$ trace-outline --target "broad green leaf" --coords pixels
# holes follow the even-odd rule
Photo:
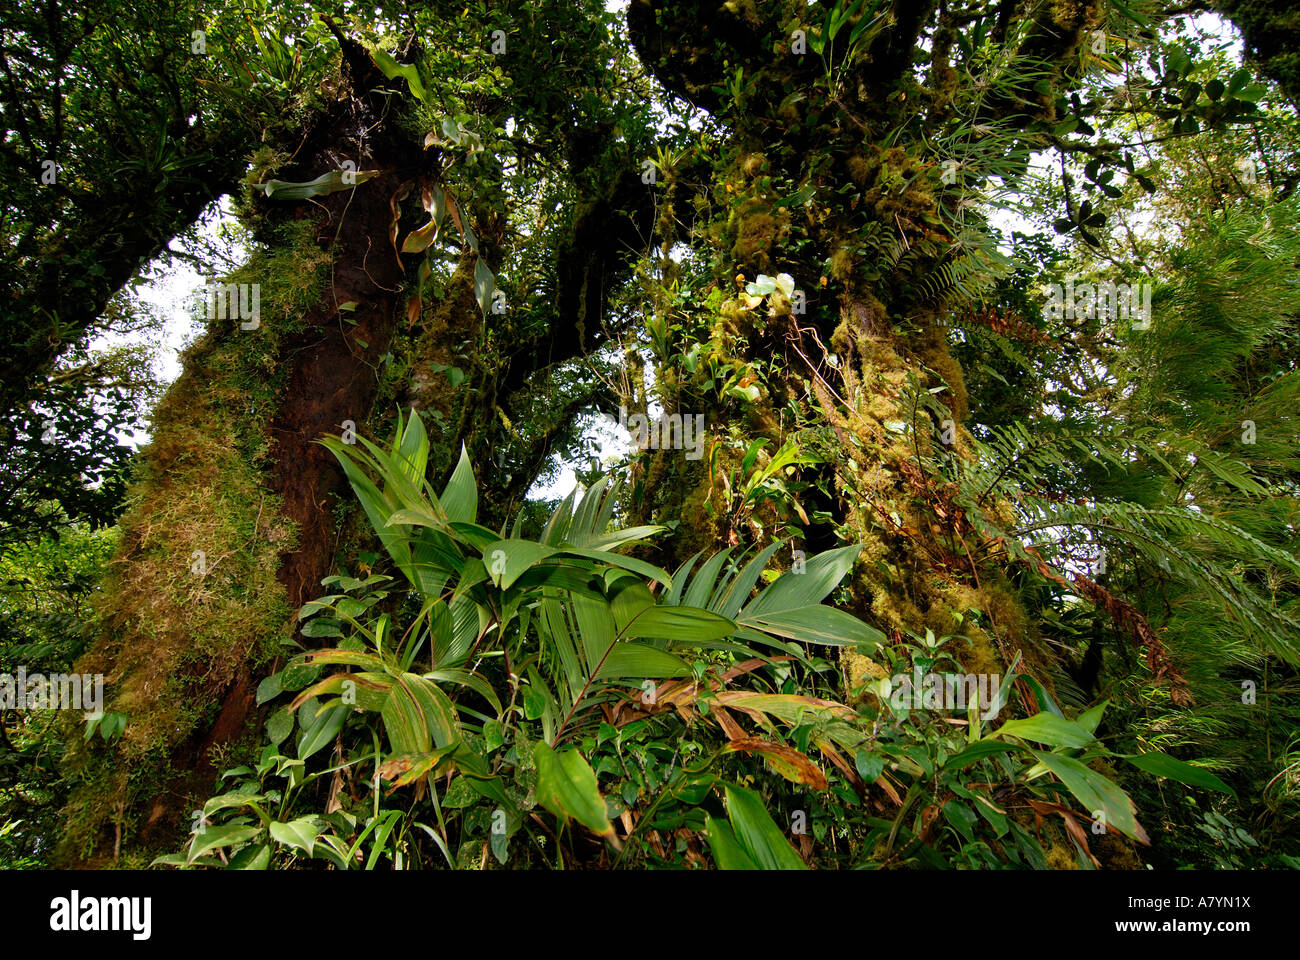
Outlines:
[[[804,573],[786,572],[742,610],[740,620],[744,620],[760,614],[775,614],[819,603],[837,586],[850,571],[861,549],[861,545],[853,545],[821,553],[807,560]]]
[[[1082,804],[1090,817],[1097,817],[1099,812],[1107,825],[1111,825],[1127,836],[1144,844],[1149,844],[1149,837],[1136,819],[1134,804],[1125,792],[1104,776],[1092,770],[1078,760],[1058,754],[1034,750],[1033,754],[1043,766],[1058,777],[1066,787]]]
[[[384,662],[381,658],[373,654],[356,651],[340,649],[324,649],[309,652],[303,655],[303,662],[311,664],[330,664],[356,666],[371,671],[383,671],[385,667]]]
[[[866,783],[874,783],[882,774],[885,764],[885,756],[881,753],[865,749],[860,749],[855,752],[854,760],[855,768]]]
[[[207,826],[194,836],[186,861],[192,863],[201,856],[215,850],[247,842],[257,836],[261,830],[261,826],[241,825],[224,825],[220,826]]]
[[[266,799],[263,794],[257,794],[237,792],[224,794],[209,798],[204,804],[203,811],[205,817],[221,809],[244,807],[254,805]]]
[[[278,696],[283,690],[283,678],[279,671],[262,680],[259,684],[256,693],[256,703],[260,705]]]
[[[304,637],[314,638],[329,637],[343,637],[342,625],[336,620],[331,618],[317,617],[304,624],[301,628],[301,632]]]
[[[632,577],[621,580],[614,585],[614,590],[608,602],[610,612],[613,616],[615,633],[626,636],[630,626],[644,613],[654,607],[655,601],[647,586],[637,578]]]
[[[676,605],[682,601],[682,594],[692,569],[704,551],[699,551],[679,566],[672,576],[672,586],[660,602],[666,605]]]
[[[249,846],[242,849],[232,857],[227,869],[240,870],[265,870],[269,868],[271,859],[271,848],[269,844],[261,844],[256,846]]]
[[[756,870],[760,868],[741,846],[729,824],[711,817],[706,817],[706,836],[715,861],[721,870]]]
[[[586,558],[618,567],[640,575],[649,580],[656,580],[671,588],[671,579],[667,572],[640,559],[602,550],[570,546],[566,544],[560,549],[563,554]]]
[[[288,691],[296,691],[317,680],[322,671],[322,666],[303,663],[295,664],[290,662],[281,672],[283,690]]]
[[[396,680],[381,713],[390,744],[395,753],[424,754],[430,753],[435,745],[440,748],[459,741],[459,730],[454,707],[446,696],[436,684],[416,674],[406,673]]]
[[[607,600],[590,600],[583,596],[569,595],[568,604],[576,629],[573,633],[573,638],[582,657],[586,673],[591,674],[595,672],[617,638],[615,621]]]
[[[573,512],[565,537],[567,543],[574,546],[590,548],[594,546],[593,541],[606,533],[611,521],[617,493],[618,485],[610,486],[608,477],[602,477],[588,489]]]
[[[955,828],[968,843],[974,843],[974,833],[973,829],[978,819],[974,811],[967,805],[955,800],[950,800],[943,805],[942,811],[949,824]]]
[[[1049,712],[1043,711],[1026,718],[1010,720],[1001,725],[997,730],[988,735],[990,738],[1013,737],[1030,740],[1052,746],[1070,748],[1084,748],[1093,743],[1095,739],[1091,732],[1074,722]]]
[[[682,605],[697,607],[707,607],[711,598],[714,594],[721,570],[730,557],[731,551],[730,547],[712,556],[704,563],[686,588],[681,600]]]
[[[475,550],[482,551],[487,545],[497,542],[499,538],[499,534],[480,525],[463,521],[451,521],[450,526],[453,534],[459,542],[467,544]]]
[[[429,442],[422,418],[416,409],[412,411],[403,428],[399,417],[399,428],[396,440],[396,448],[392,453],[390,463],[400,471],[400,478],[393,475],[391,470],[386,479],[395,484],[398,479],[404,479],[409,483],[418,487],[423,481],[428,460]]]
[[[298,744],[298,758],[303,761],[331,743],[341,730],[350,708],[340,703],[326,708],[314,718],[305,718],[305,727]]]
[[[400,76],[406,80],[411,93],[419,100],[427,103],[427,93],[420,78],[419,73],[414,64],[400,64],[388,52],[381,50],[373,50],[372,59],[388,79],[394,79]]]
[[[326,437],[320,442],[335,455],[343,469],[355,494],[362,505],[371,526],[377,534],[397,566],[410,581],[418,586],[418,574],[411,568],[411,554],[407,533],[401,529],[388,527],[387,521],[396,508],[389,501],[379,490],[362,467],[361,455],[350,446],[333,437]]]
[[[594,772],[578,750],[569,750],[558,753],[544,742],[537,742],[534,753],[538,776],[536,790],[538,801],[550,811],[563,819],[572,817],[594,832],[616,843],[617,839],[607,815],[604,801],[600,794]]]
[[[463,445],[459,461],[440,498],[445,513],[451,521],[474,523],[477,518],[477,488],[472,466],[467,455],[466,449]]]
[[[472,648],[474,643],[489,623],[489,614],[468,596],[461,595],[453,598],[449,608],[453,623],[452,637],[445,645],[441,637],[437,639],[434,645],[434,663],[440,666],[460,663]]]
[[[624,639],[660,639],[671,640],[674,644],[687,646],[705,643],[728,636],[735,631],[736,625],[732,620],[710,611],[691,607],[654,605],[639,614],[627,624],[620,636]]]
[[[595,678],[601,680],[683,677],[691,675],[690,665],[679,657],[657,648],[633,642],[619,642],[609,652]]]
[[[545,712],[547,701],[541,690],[531,685],[526,685],[522,687],[524,715],[526,720],[536,720],[541,718]]]
[[[433,511],[422,507],[406,508],[394,510],[388,517],[385,527],[406,526],[418,526],[436,530],[444,529],[447,525],[445,518]]]
[[[658,525],[644,525],[610,531],[601,535],[593,536],[586,547],[608,551],[622,545],[646,539],[668,528]]]
[[[745,567],[727,587],[723,596],[721,586],[707,604],[708,608],[727,617],[734,619],[748,599],[751,591],[771,558],[787,541],[778,540],[752,557]]]
[[[476,298],[485,316],[492,302],[496,287],[495,278],[492,272],[480,257],[476,262],[475,266],[474,283]]]
[[[482,549],[483,562],[493,583],[503,589],[509,588],[525,571],[558,552],[555,548],[530,540],[513,540],[498,540],[486,545]]]
[[[537,625],[546,648],[558,658],[564,682],[567,686],[568,702],[573,703],[578,700],[590,674],[590,669],[586,664],[585,652],[570,627],[568,607],[557,599],[548,598],[539,604]],[[535,706],[531,708],[535,717],[541,717],[544,707]],[[599,601],[581,597],[574,602],[590,602],[595,606]],[[526,697],[525,708],[527,713],[530,709]],[[526,694],[530,688],[524,687]]]
[[[289,182],[274,179],[254,185],[263,191],[267,197],[278,200],[297,201],[350,189],[379,175],[380,170],[350,171],[333,170],[307,182]]]
[[[1212,773],[1159,752],[1152,752],[1139,755],[1125,755],[1121,757],[1135,767],[1160,777],[1167,777],[1188,785],[1212,789],[1235,796],[1235,791]]]
[[[1002,743],[992,740],[985,739],[976,741],[948,759],[944,765],[945,769],[957,770],[996,754],[1003,753],[1017,753],[1021,748],[1015,745]]]
[[[1091,708],[1078,716],[1075,722],[1081,727],[1094,735],[1106,708],[1110,701],[1104,699],[1102,702]]]
[[[1031,676],[1025,676],[1021,678],[1029,687],[1038,705],[1039,711],[1044,711],[1064,719],[1065,715],[1059,706],[1040,682]]]
[[[320,831],[315,816],[306,816],[287,822],[272,822],[269,827],[270,836],[280,844],[301,850],[310,857],[313,851],[316,838]]]
[[[423,674],[424,678],[443,684],[458,684],[467,687],[482,696],[498,714],[502,712],[503,708],[496,693],[490,685],[479,675],[460,668],[444,667]]]
[[[590,565],[551,560],[525,572],[516,582],[518,588],[552,588],[578,594],[590,599],[605,600],[602,580]],[[485,571],[483,579],[487,579]]]
[[[275,711],[264,725],[268,738],[272,744],[278,745],[292,732],[294,725],[294,715],[288,709]]]
[[[883,633],[844,611],[820,604],[814,604],[765,614],[742,613],[738,620],[742,625],[798,641],[837,646],[863,646],[871,650],[888,641]]]
[[[760,870],[806,870],[807,866],[767,811],[757,793],[741,787],[728,784],[724,786],[728,816],[740,845],[757,865]]]

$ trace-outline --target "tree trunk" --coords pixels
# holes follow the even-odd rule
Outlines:
[[[151,444],[144,453],[133,507],[120,522],[125,537],[107,578],[101,613],[107,628],[80,668],[107,674],[108,710],[128,716],[122,740],[108,747],[70,735],[73,764],[83,781],[66,810],[64,862],[96,862],[118,824],[144,847],[164,847],[186,826],[229,747],[256,742],[256,687],[295,632],[295,610],[318,594],[350,527],[340,519],[342,473],[317,440],[326,434],[378,434],[395,406],[425,410],[431,423],[431,475],[449,473],[463,444],[470,448],[481,483],[480,520],[495,526],[512,517],[556,437],[570,431],[577,411],[613,401],[599,382],[581,382],[557,410],[538,406],[564,365],[599,349],[605,338],[604,302],[628,270],[628,252],[648,230],[654,203],[629,159],[610,160],[627,146],[611,140],[592,150],[599,114],[552,135],[545,110],[555,108],[555,91],[528,89],[540,102],[549,161],[566,164],[578,189],[541,291],[512,309],[551,318],[541,333],[516,334],[512,315],[481,314],[473,281],[477,259],[460,224],[474,221],[478,248],[492,264],[508,256],[507,225],[489,205],[462,195],[456,220],[461,256],[437,303],[422,303],[416,283],[422,254],[398,255],[399,239],[423,224],[446,157],[425,145],[400,114],[410,102],[394,94],[364,48],[335,31],[345,55],[338,98],[281,149],[295,151],[292,164],[273,171],[277,181],[306,182],[355,162],[357,187],[291,202],[258,196],[244,214],[260,248],[227,282],[261,284],[261,319],[255,330],[233,319],[214,326],[184,357],[184,371],[156,412]],[[535,429],[522,436],[510,424],[526,418]],[[454,388],[446,373],[454,367],[466,378]],[[345,543],[351,562],[360,543]]]
[[[828,83],[822,60],[797,53],[778,14],[719,4],[634,0],[629,12],[630,33],[638,51],[666,88],[715,112],[731,131],[731,141],[714,155],[712,197],[723,198],[709,228],[716,288],[724,294],[707,349],[742,369],[761,393],[753,403],[718,398],[706,412],[720,451],[716,463],[675,474],[660,452],[646,469],[645,482],[658,520],[682,519],[674,562],[696,551],[763,542],[782,517],[752,515],[720,482],[740,464],[744,446],[727,451],[723,423],[743,422],[745,438],[771,440],[758,465],[793,438],[818,463],[825,494],[810,484],[800,505],[806,517],[819,510],[831,524],[801,524],[810,538],[796,545],[814,552],[848,541],[864,547],[848,589],[850,610],[898,639],[905,633],[966,634],[971,640],[961,655],[970,671],[1001,672],[1017,651],[1030,663],[1043,664],[1039,643],[996,567],[997,545],[982,542],[944,484],[923,470],[922,457],[970,455],[970,437],[960,425],[968,413],[963,373],[949,350],[947,297],[952,281],[965,266],[953,224],[960,221],[962,185],[946,192],[922,151],[895,144],[891,134],[918,109],[905,97],[938,96],[911,81],[914,40],[933,12],[933,5],[912,4],[873,49],[870,65],[838,84]],[[794,297],[772,295],[756,306],[744,287],[759,275],[791,274],[797,291]],[[1067,29],[1031,34],[1027,46],[1077,44],[1089,12],[1082,8]],[[881,667],[850,651],[845,656],[846,695]],[[739,68],[745,85],[731,104],[719,91]],[[931,78],[942,78],[943,56],[937,44]],[[811,194],[802,205],[780,199],[801,189]],[[964,619],[971,609],[988,615],[981,625]],[[684,370],[671,369],[666,382],[688,378]],[[803,410],[800,423],[789,422],[790,409]],[[763,36],[779,38],[773,50],[762,45]],[[809,466],[800,479],[816,478]]]
[[[379,363],[406,308],[404,266],[389,237],[403,197],[434,175],[421,145],[402,136],[379,95],[366,92],[385,83],[361,47],[345,40],[343,92],[307,133],[294,163],[275,175],[293,183],[341,169],[345,159],[379,174],[349,189],[296,202],[257,198],[252,215],[259,241],[267,247],[228,280],[260,285],[260,317],[218,321],[184,359],[184,371],[158,409],[132,508],[120,523],[125,535],[106,588],[102,610],[109,629],[87,656],[80,669],[107,674],[111,710],[127,714],[127,729],[110,754],[95,746],[79,752],[85,784],[72,798],[65,856],[80,857],[108,837],[110,815],[126,824],[145,847],[162,842],[189,824],[191,799],[211,787],[214,759],[252,730],[258,669],[279,654],[278,643],[294,634],[293,616],[318,590],[331,565],[338,527],[333,513],[344,478],[332,456],[314,441],[351,421],[363,435],[380,386]]]

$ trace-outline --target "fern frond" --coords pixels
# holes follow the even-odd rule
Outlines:
[[[1291,663],[1300,663],[1300,622],[1276,604],[1265,599],[1242,579],[1242,564],[1284,571],[1300,582],[1300,562],[1290,553],[1268,544],[1239,527],[1201,512],[1172,508],[1150,509],[1127,503],[1108,503],[1099,505],[1039,502],[1033,505],[1040,518],[1011,532],[1013,537],[1023,537],[1041,530],[1080,528],[1108,534],[1132,546],[1138,554],[1165,570],[1170,576],[1205,590],[1250,636]],[[1235,568],[1222,563],[1222,557],[1202,558],[1175,540],[1213,546],[1239,561]]]

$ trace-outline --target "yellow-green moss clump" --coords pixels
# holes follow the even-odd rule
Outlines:
[[[772,183],[768,160],[760,151],[746,152],[741,150],[729,165],[715,188],[715,199],[730,209],[725,221],[714,225],[713,234],[721,249],[728,250],[731,258],[739,268],[760,272],[771,272],[773,268],[773,249],[789,235],[791,224],[791,211],[783,206],[778,206],[771,192]]]
[[[960,544],[948,523],[940,523],[914,485],[921,479],[914,465],[917,453],[932,454],[935,442],[924,429],[912,437],[910,391],[928,386],[924,368],[939,374],[949,387],[943,397],[957,422],[965,415],[966,395],[960,368],[950,356],[941,326],[929,321],[907,351],[884,321],[879,305],[863,300],[846,312],[830,341],[838,356],[848,410],[823,397],[833,425],[845,441],[837,447],[838,482],[852,506],[846,521],[851,540],[863,545],[850,590],[855,611],[887,631],[959,637],[948,648],[968,672],[1001,674],[1018,652],[1024,663],[1050,690],[1051,682],[1041,641],[1009,586],[992,570],[973,583],[966,571],[927,561],[919,565],[909,561],[919,554],[930,558],[962,554],[975,543]],[[847,648],[841,655],[850,694],[869,678],[883,675],[881,665]],[[958,428],[954,450],[958,456],[970,455],[970,435]],[[997,515],[1002,505],[992,504],[989,511]]]
[[[1074,852],[1058,842],[1047,846],[1044,850],[1044,858],[1048,869],[1055,870],[1078,870]]]

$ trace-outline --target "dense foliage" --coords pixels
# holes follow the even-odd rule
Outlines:
[[[1273,4],[1190,4],[673,0],[428,3],[200,4],[191,10],[96,3],[68,18],[57,0],[13,0],[0,18],[5,326],[12,338],[1,409],[0,668],[105,676],[107,702],[88,716],[3,709],[3,863],[263,868],[714,867],[1110,868],[1299,865],[1300,404],[1296,72],[1269,32],[1291,23]],[[153,329],[136,292],[151,260],[189,263],[236,289],[229,314],[200,315],[179,376],[159,402],[144,352],[96,337]],[[223,193],[241,249],[234,261],[196,223]],[[133,457],[121,438],[151,408],[150,444]],[[617,449],[598,440],[608,419],[621,425]],[[566,469],[579,489],[546,498]]]

